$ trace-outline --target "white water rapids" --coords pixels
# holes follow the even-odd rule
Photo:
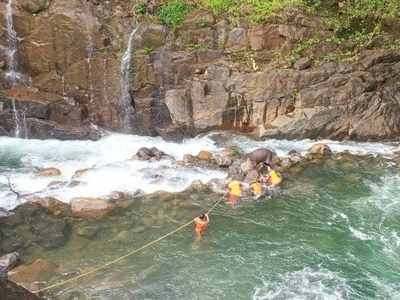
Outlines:
[[[114,191],[134,192],[140,190],[149,193],[157,191],[179,192],[185,189],[194,181],[199,180],[205,183],[214,178],[226,178],[226,172],[199,168],[192,168],[181,166],[170,160],[164,160],[157,162],[138,161],[130,159],[140,147],[156,147],[180,161],[186,153],[195,155],[202,150],[214,152],[221,150],[223,146],[218,144],[212,140],[212,134],[187,140],[182,143],[167,142],[159,138],[116,134],[112,134],[97,141],[28,140],[4,137],[0,137],[0,207],[11,209],[20,204],[13,193],[9,189],[6,176],[10,176],[15,189],[21,193],[26,194],[39,192],[36,196],[52,196],[68,203],[73,197],[100,197],[105,196]],[[284,155],[293,149],[303,151],[309,148],[314,142],[309,140],[301,141],[270,140],[265,142],[256,142],[244,137],[234,136],[230,143],[238,145],[244,150],[248,151],[261,146],[268,147],[276,151],[280,155]],[[356,154],[367,153],[389,155],[399,148],[394,145],[371,143],[344,143],[325,141],[336,151],[348,150]],[[86,168],[92,168],[78,179],[82,183],[72,187],[47,188],[49,184],[54,181],[71,182],[75,171]],[[61,170],[62,175],[57,177],[38,177],[36,173],[39,168],[55,167]]]

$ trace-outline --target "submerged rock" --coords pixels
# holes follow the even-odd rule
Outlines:
[[[99,219],[103,218],[115,209],[116,205],[104,199],[99,198],[79,197],[71,200],[71,204],[72,212],[73,216],[86,219]]]
[[[30,290],[36,290],[38,287],[36,282],[41,282],[50,280],[55,274],[58,266],[46,260],[42,259],[37,259],[30,264],[28,264],[19,266],[12,270],[9,274],[9,279],[15,282]]]
[[[47,209],[36,203],[28,202],[19,206],[13,210],[13,214],[0,220],[1,225],[0,228],[0,254],[16,251],[20,252],[34,245],[42,247],[46,249],[52,249],[57,248],[65,244],[69,237],[70,231],[70,227],[67,219],[64,218],[60,215],[56,216]]]
[[[40,298],[32,293],[26,289],[9,280],[4,279],[4,280],[0,279],[0,298],[3,300],[40,300]]]

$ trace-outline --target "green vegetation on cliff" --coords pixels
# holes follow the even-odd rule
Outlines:
[[[306,39],[302,39],[284,49],[280,49],[273,57],[293,63],[303,56],[313,57],[315,61],[335,60],[350,57],[364,49],[383,48],[400,49],[400,34],[396,29],[400,24],[400,0],[394,0],[195,0],[165,0],[157,3],[156,14],[162,23],[172,28],[177,28],[192,14],[198,12],[212,13],[217,19],[227,18],[233,26],[241,26],[246,23],[251,27],[260,24],[272,23],[279,24],[290,24],[302,26],[309,26],[301,23],[301,17],[317,20],[320,20],[312,26],[312,34]],[[145,13],[145,4],[139,4],[136,8],[136,12]],[[213,26],[206,23],[203,27]]]

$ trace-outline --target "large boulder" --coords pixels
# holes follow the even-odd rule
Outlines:
[[[73,216],[86,219],[99,219],[103,218],[113,211],[116,206],[111,202],[107,200],[99,198],[79,197],[71,200],[71,204],[72,212]]]

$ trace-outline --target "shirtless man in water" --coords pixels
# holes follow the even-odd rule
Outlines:
[[[210,220],[208,214],[203,214],[198,217],[194,219],[195,226],[196,238],[198,240],[200,240],[205,232]]]

